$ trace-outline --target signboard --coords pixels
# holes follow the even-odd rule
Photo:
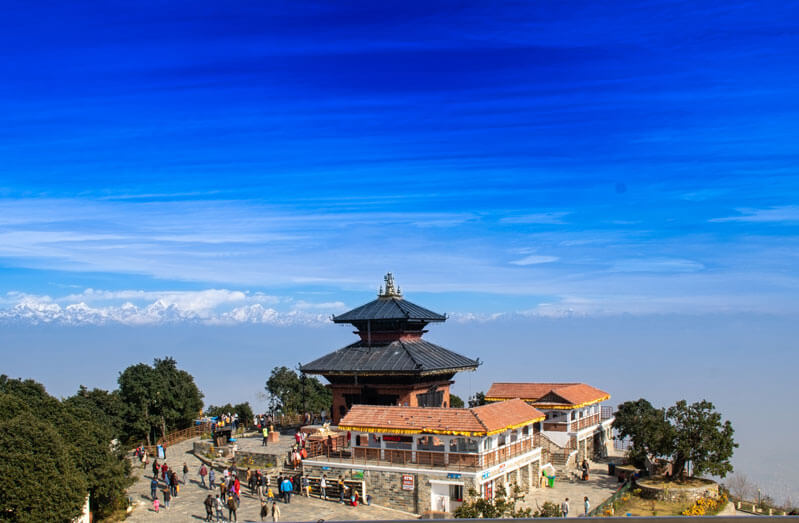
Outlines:
[[[331,467],[327,466],[323,466],[322,469],[323,471],[327,471],[331,470]]]
[[[364,478],[364,471],[362,470],[358,470],[354,469],[352,470],[351,471],[351,479],[356,480],[363,480]]]
[[[406,490],[410,491],[414,490],[414,476],[409,474],[402,474],[402,490]]]
[[[484,472],[483,471],[482,478],[484,480],[489,478],[490,474],[490,472],[488,471]]]
[[[448,473],[447,476],[448,479],[459,479],[461,478],[461,474],[459,473]]]

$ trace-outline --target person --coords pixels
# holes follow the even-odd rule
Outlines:
[[[209,493],[204,501],[204,504],[206,512],[206,516],[205,521],[209,521],[209,522],[213,520],[214,512],[214,500],[212,495]]]
[[[209,489],[213,489],[215,484],[215,472],[213,468],[211,468],[208,473],[209,479]]]
[[[237,504],[235,499],[232,495],[228,497],[227,507],[228,509],[228,521],[237,521],[236,514],[237,508]]]
[[[161,466],[161,468],[162,480],[167,481],[166,479],[167,473],[169,470],[169,468],[166,462]]]
[[[263,439],[262,440],[262,446],[267,446],[268,441],[268,437],[269,431],[268,429],[265,425],[262,430]]]
[[[184,461],[182,470],[183,474],[182,482],[185,486],[188,482],[188,478],[189,468],[186,462],[185,463]]]
[[[589,499],[586,495],[584,498],[584,516],[586,516],[587,517],[590,510],[590,504]]]
[[[163,492],[164,504],[165,508],[169,508],[170,501],[172,496],[171,495],[169,487],[165,488]]]
[[[268,487],[266,493],[267,501],[271,501],[274,502],[275,500],[275,498],[273,490],[272,491],[271,487]]]
[[[584,459],[581,466],[582,470],[582,479],[586,482],[589,478],[589,466],[588,461]]]
[[[215,499],[216,519],[217,523],[224,521],[224,504],[222,500],[218,494]]]
[[[346,491],[346,487],[344,482],[342,476],[339,476],[337,481],[337,485],[339,490],[340,500],[340,504],[343,504],[345,499]]]
[[[268,514],[268,510],[267,506],[265,502],[261,501],[260,518],[261,521],[264,521],[265,518]]]
[[[272,521],[277,523],[280,519],[280,510],[276,502],[273,501],[272,506]]]
[[[160,503],[158,499],[156,497],[153,501],[153,509],[155,513],[159,513]]]
[[[310,497],[310,486],[309,481],[307,476],[303,475],[301,478],[301,483],[303,495],[306,497]]]
[[[291,495],[293,487],[290,480],[287,476],[286,478],[284,478],[280,488],[284,498],[284,502],[287,504],[290,504]]]
[[[237,505],[237,506],[240,505],[240,482],[237,476],[234,480],[233,483],[233,490],[235,497]]]
[[[208,474],[208,470],[205,465],[203,463],[199,471],[199,474],[201,478],[201,483],[204,488],[208,488],[206,484],[206,479],[205,479]]]
[[[156,499],[157,495],[158,482],[156,478],[155,477],[151,480],[150,489],[151,495],[151,499]]]
[[[177,474],[175,470],[172,470],[170,474],[171,474],[170,481],[170,489],[171,487],[173,497],[177,497],[179,493],[179,482]]]
[[[320,498],[327,500],[326,492],[327,484],[326,476],[324,473],[320,481]]]
[[[141,459],[142,469],[146,469],[146,467],[148,463],[148,457],[147,453],[144,449],[141,454]]]
[[[153,476],[156,478],[159,472],[160,466],[158,462],[158,461],[157,457],[153,462],[152,467]]]
[[[283,478],[282,474],[280,474],[277,479],[276,483],[277,493],[278,496],[281,501],[286,501],[284,500],[283,487]]]
[[[352,493],[350,499],[351,500],[351,504],[354,508],[358,506],[359,497],[358,493],[356,489],[353,488],[351,489]]]
[[[565,499],[561,504],[561,509],[562,517],[566,518],[568,516],[569,508],[569,504],[568,502],[569,498],[565,498]]]

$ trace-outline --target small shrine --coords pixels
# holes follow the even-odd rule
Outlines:
[[[428,324],[445,322],[447,317],[405,300],[392,275],[388,272],[375,300],[332,318],[335,323],[350,324],[355,327],[358,341],[304,365],[300,369],[303,373],[324,376],[329,382],[333,397],[331,417],[336,425],[354,404],[421,407],[450,407],[449,389],[455,374],[461,371],[473,371],[479,366],[479,362],[429,342],[422,338]]]

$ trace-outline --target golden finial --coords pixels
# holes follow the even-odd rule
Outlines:
[[[389,271],[384,278],[385,284],[385,291],[381,285],[379,297],[402,297],[399,287],[395,287],[395,284],[393,274]]]

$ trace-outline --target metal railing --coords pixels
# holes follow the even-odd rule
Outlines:
[[[603,515],[605,510],[612,505],[627,492],[631,489],[632,484],[632,480],[627,480],[623,485],[616,490],[612,495],[589,512],[588,517],[594,517]]]

